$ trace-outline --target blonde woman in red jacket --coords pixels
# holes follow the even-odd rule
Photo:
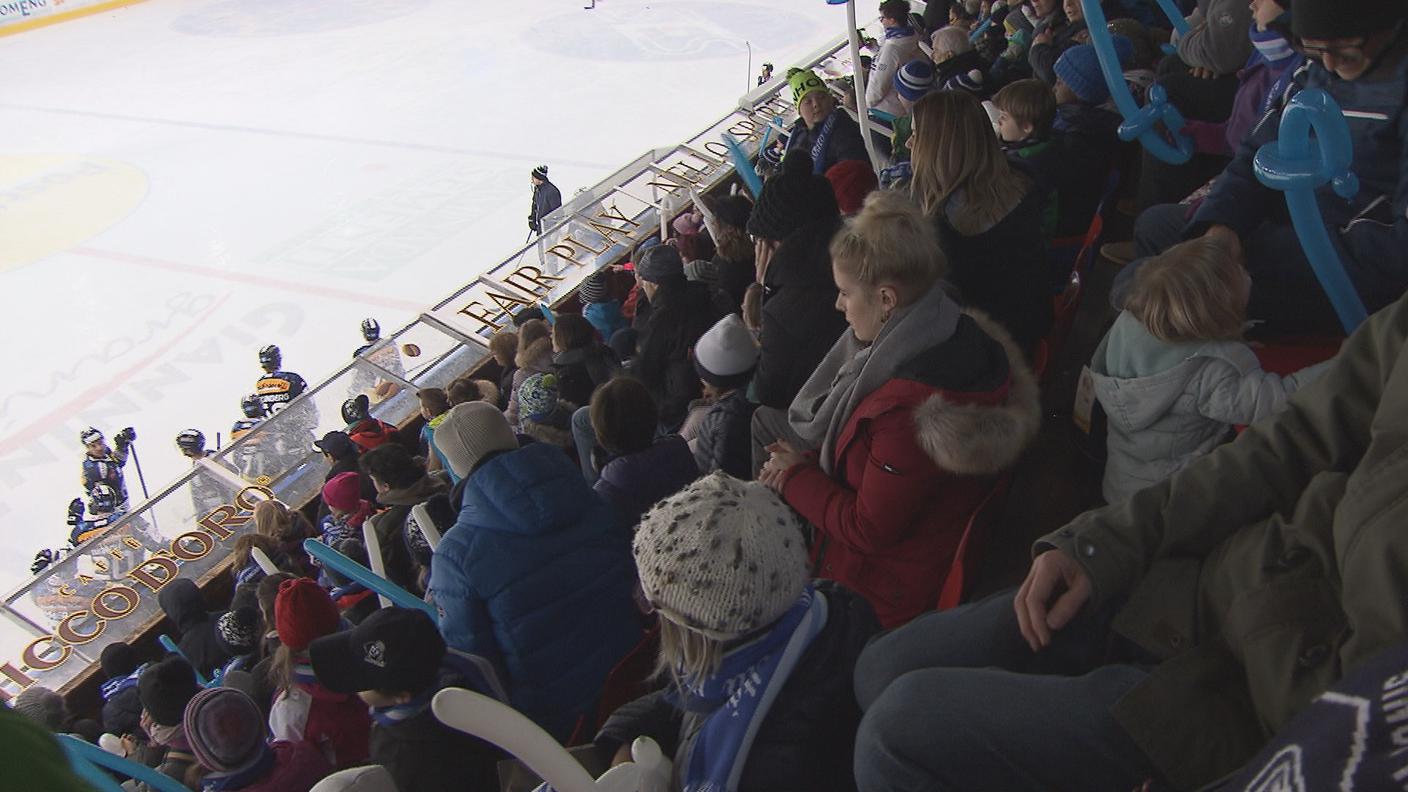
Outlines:
[[[772,441],[759,477],[814,526],[813,573],[837,581],[867,597],[884,627],[893,628],[934,607],[967,520],[991,488],[995,475],[1013,465],[1040,425],[1037,384],[1010,336],[994,322],[955,303],[944,290],[945,261],[931,224],[905,195],[877,191],[835,237],[830,247],[839,294],[836,306],[849,325],[790,406],[784,426],[770,425],[767,414],[754,420],[755,442]]]

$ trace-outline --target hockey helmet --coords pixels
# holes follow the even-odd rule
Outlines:
[[[105,482],[97,482],[91,489],[89,494],[88,509],[91,514],[105,514],[112,513],[117,508],[117,492],[113,487]]]
[[[244,415],[248,418],[262,418],[265,413],[264,405],[257,394],[248,394],[241,399],[241,408]]]
[[[103,432],[94,427],[90,426],[80,431],[80,440],[82,444],[86,446],[96,441],[104,440]]]
[[[380,326],[376,319],[368,317],[362,320],[361,325],[361,331],[364,338],[368,343],[372,343],[376,341],[380,338]]]
[[[369,418],[369,398],[365,393],[344,401],[341,409],[342,419],[349,425],[358,423]]]
[[[272,344],[264,347],[259,350],[259,363],[266,368],[277,369],[281,364],[281,352],[278,346]]]
[[[205,437],[199,430],[192,428],[181,431],[175,439],[176,444],[184,453],[196,453],[203,452],[205,447]]]

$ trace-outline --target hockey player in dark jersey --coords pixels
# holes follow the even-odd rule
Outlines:
[[[85,520],[85,508],[81,499],[76,498],[71,501],[68,508],[68,524],[70,528],[70,542],[75,548],[102,534],[126,514],[126,504],[118,504],[116,491],[109,484],[100,481],[90,490],[87,508],[89,513]]]
[[[213,474],[202,471],[193,477],[189,482],[196,519],[202,517],[212,510],[228,502],[233,496],[231,489]],[[201,461],[209,458],[209,464],[224,466],[227,470],[232,468],[230,460],[215,458],[205,447],[205,437],[199,430],[192,428],[181,431],[175,438],[175,443],[182,454],[191,460],[193,466],[199,467]]]
[[[233,423],[230,436],[232,442],[238,440],[260,423],[264,415],[264,407],[257,394],[249,394],[241,399],[241,408],[245,417]]]
[[[375,318],[368,317],[362,320],[361,325],[361,332],[366,343],[355,350],[353,354],[354,357],[359,356],[368,351],[380,341],[380,328],[379,324]]]
[[[87,451],[82,464],[81,484],[84,492],[91,493],[96,485],[101,482],[110,486],[117,496],[117,507],[125,510],[128,505],[128,496],[123,470],[129,456],[132,442],[136,439],[135,428],[127,427],[118,432],[114,438],[115,449],[108,447],[102,432],[93,427],[89,427],[80,432],[80,439]]]
[[[306,381],[298,374],[281,370],[281,351],[277,345],[268,345],[259,350],[259,361],[265,373],[257,382],[255,391],[264,409],[264,416],[270,416],[284,408],[307,389]]]

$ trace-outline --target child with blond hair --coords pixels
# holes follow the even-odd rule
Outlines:
[[[1242,339],[1250,286],[1237,240],[1206,236],[1178,244],[1140,266],[1124,309],[1096,350],[1091,365],[1095,395],[1108,417],[1107,460],[1103,484],[1104,498],[1112,504],[1170,476],[1224,441],[1233,425],[1253,423],[1284,408],[1289,395],[1323,373],[1325,362],[1284,377],[1263,370],[1251,348]]]

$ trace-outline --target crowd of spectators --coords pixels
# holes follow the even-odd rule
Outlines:
[[[236,551],[234,599],[212,610],[190,580],[174,579],[159,595],[178,651],[144,663],[123,643],[104,650],[101,725],[75,721],[49,691],[32,687],[11,704],[49,730],[84,734],[197,790],[305,790],[335,771],[374,763],[399,790],[493,790],[500,750],[439,723],[429,706],[437,689],[461,685],[505,701],[562,743],[587,746],[601,763],[627,761],[634,738],[651,736],[673,760],[672,789],[758,790],[1398,788],[1399,699],[1408,678],[1408,541],[1404,541],[1408,309],[1408,10],[1397,0],[1197,0],[1177,36],[1151,0],[1105,0],[1116,56],[1135,95],[1159,82],[1191,119],[1199,155],[1182,167],[1153,162],[1116,138],[1119,121],[1079,1],[935,0],[917,16],[904,0],[879,4],[883,32],[863,79],[872,118],[857,119],[842,86],[796,68],[785,77],[799,120],[762,162],[781,160],[754,200],[741,193],[705,197],[628,258],[587,278],[572,304],[527,312],[491,340],[492,368],[418,394],[424,427],[411,434],[371,419],[364,396],[343,410],[349,427],[317,441],[330,464],[316,520],[275,501],[260,504]],[[1105,334],[1089,359],[1086,388],[1107,419],[1103,503],[1039,539],[1021,586],[948,608],[976,514],[1004,492],[1043,426],[1042,377],[1062,286],[1060,242],[1090,228],[1115,171],[1138,207],[1132,255],[1121,257]],[[1275,192],[1257,183],[1251,163],[1292,95],[1320,87],[1343,107],[1361,191],[1346,201],[1325,185],[1316,196],[1351,281],[1373,316],[1345,340]],[[317,538],[430,604],[434,613],[390,606],[303,551]],[[1263,347],[1310,334],[1342,345],[1331,359],[1273,374],[1261,362]],[[1366,690],[1358,717],[1324,715],[1335,689]],[[655,664],[655,675],[625,673],[642,653]],[[1274,774],[1326,785],[1267,787]]]

